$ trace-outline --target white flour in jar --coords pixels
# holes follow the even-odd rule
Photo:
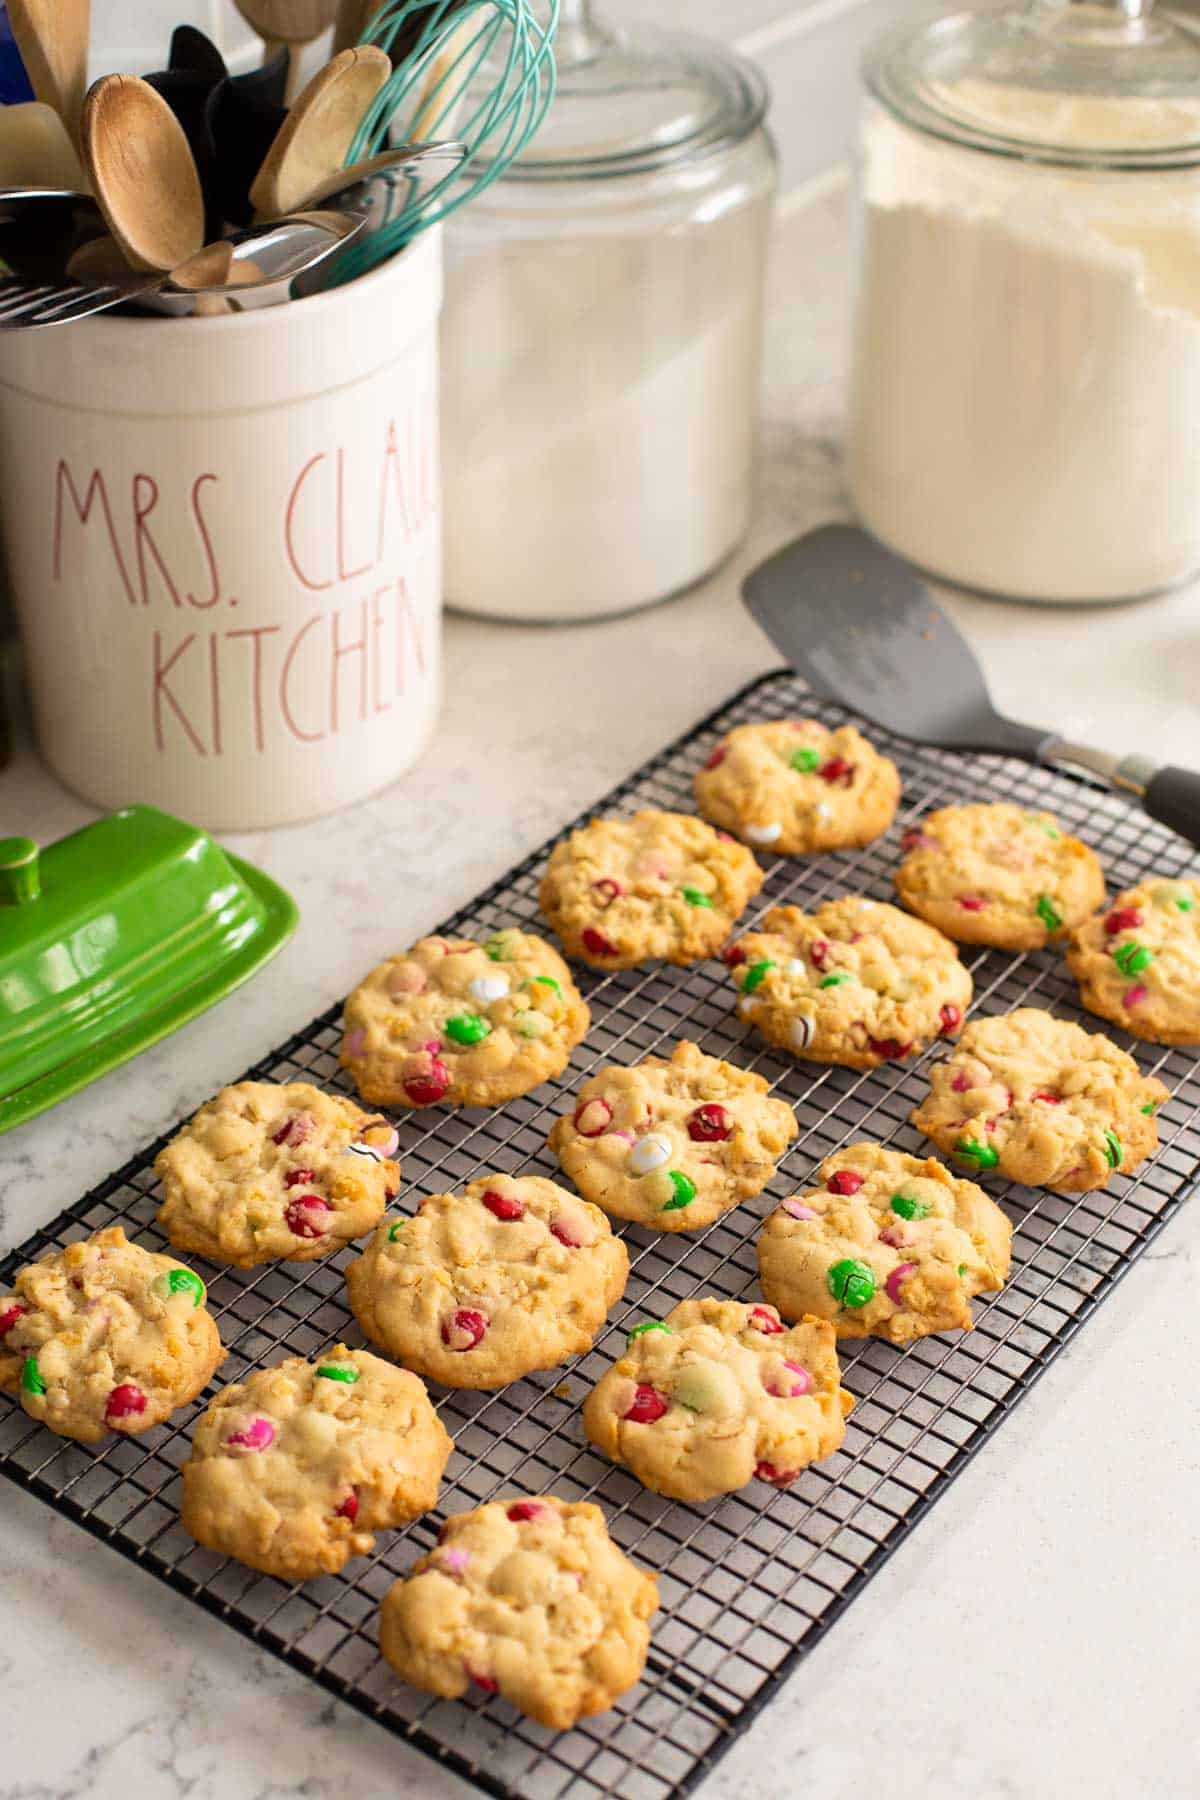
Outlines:
[[[916,564],[964,585],[1019,597],[1079,601],[1134,597],[1179,581],[1200,569],[1200,192],[1195,171],[1102,175],[1016,163],[926,140],[876,111],[868,124],[859,294],[847,467],[854,501],[866,526]],[[1070,102],[1057,129],[1072,131]],[[1157,122],[1133,117],[1126,133]]]

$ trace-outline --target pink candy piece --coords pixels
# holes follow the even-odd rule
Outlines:
[[[590,1099],[577,1104],[574,1116],[574,1125],[579,1134],[588,1138],[601,1136],[607,1131],[613,1117],[613,1110],[610,1104],[602,1099]]]
[[[256,1418],[242,1431],[230,1435],[224,1442],[224,1448],[255,1453],[268,1450],[275,1440],[275,1428],[271,1421],[261,1416]]]
[[[15,1325],[20,1317],[24,1316],[30,1309],[18,1302],[14,1302],[0,1310],[0,1339],[4,1338]]]
[[[795,1219],[805,1221],[816,1219],[818,1215],[816,1211],[795,1198],[787,1198],[782,1203],[782,1209]]]
[[[314,1193],[306,1193],[292,1200],[285,1209],[285,1222],[294,1236],[307,1240],[319,1239],[327,1233],[331,1220],[332,1208],[324,1199]]]
[[[784,1327],[775,1309],[760,1305],[751,1307],[749,1315],[749,1322],[752,1327],[762,1333],[769,1335],[783,1333]]]
[[[441,1337],[444,1345],[460,1353],[470,1351],[482,1340],[488,1328],[489,1321],[483,1313],[475,1309],[459,1308],[441,1326]]]
[[[902,851],[907,854],[920,850],[930,850],[939,848],[938,842],[918,826],[907,829],[902,836],[901,843]]]
[[[601,932],[590,926],[584,929],[582,936],[583,947],[590,955],[610,957],[620,954],[617,949]]]
[[[622,884],[613,878],[604,878],[596,881],[592,884],[593,888],[601,897],[605,906],[611,905],[615,900],[623,895],[626,891]]]
[[[388,991],[390,996],[394,998],[422,993],[427,986],[427,978],[424,970],[417,963],[403,963],[393,970],[388,981]]]
[[[764,1461],[757,1464],[754,1473],[757,1478],[777,1488],[785,1488],[793,1483],[799,1474],[800,1470],[782,1471],[777,1466]]]
[[[1143,984],[1138,984],[1126,991],[1123,1000],[1124,1007],[1128,1009],[1139,1005],[1145,1001],[1149,993],[1148,987]]]
[[[941,1007],[939,1015],[940,1026],[942,1035],[948,1035],[957,1031],[961,1025],[963,1016],[962,1011],[958,1006],[948,1003]]]
[[[669,1402],[665,1396],[649,1384],[637,1384],[632,1402],[623,1416],[629,1422],[652,1424],[664,1416],[669,1411]]]
[[[366,1031],[364,1027],[358,1027],[347,1038],[345,1046],[346,1053],[350,1056],[355,1057],[362,1055],[366,1041]]]
[[[108,1396],[105,1409],[105,1418],[107,1423],[116,1424],[126,1419],[137,1417],[145,1411],[147,1403],[145,1393],[134,1383],[122,1383],[115,1387]]]
[[[355,1489],[351,1488],[346,1496],[335,1510],[335,1517],[344,1518],[353,1524],[357,1519],[359,1508],[359,1498]]]
[[[800,1365],[785,1360],[772,1374],[769,1382],[764,1383],[767,1392],[774,1397],[787,1398],[803,1397],[811,1390],[811,1378],[807,1370]]]
[[[543,1515],[547,1510],[543,1502],[535,1500],[526,1500],[513,1503],[506,1510],[506,1518],[513,1522],[525,1522],[534,1520]]]
[[[614,1131],[609,1134],[613,1136],[619,1140],[631,1145],[637,1141],[635,1134],[625,1131]]]
[[[910,1240],[910,1234],[908,1226],[902,1223],[896,1223],[888,1226],[879,1232],[879,1240],[890,1247],[896,1249],[904,1247]]]
[[[515,1222],[524,1216],[525,1208],[523,1202],[518,1199],[503,1195],[494,1190],[487,1190],[482,1197],[482,1204],[499,1220],[506,1222]]]
[[[693,1141],[706,1143],[726,1141],[732,1134],[735,1122],[724,1107],[716,1103],[707,1103],[696,1108],[687,1121],[688,1134]]]
[[[859,1191],[864,1184],[865,1177],[853,1170],[843,1169],[834,1172],[830,1177],[827,1185],[830,1191],[838,1195],[849,1196]]]
[[[1143,923],[1143,914],[1135,907],[1121,907],[1113,910],[1105,919],[1104,926],[1106,935],[1115,936],[1125,931],[1138,929]]]
[[[888,1275],[885,1287],[888,1298],[898,1307],[903,1305],[900,1289],[901,1282],[918,1266],[912,1262],[901,1264]]]
[[[959,904],[961,908],[969,912],[978,912],[983,910],[986,904],[985,897],[974,895],[959,896]]]
[[[570,1223],[562,1218],[556,1218],[550,1222],[549,1227],[552,1236],[567,1248],[575,1249],[583,1247],[583,1241],[575,1232]]]
[[[298,1113],[289,1117],[279,1129],[272,1135],[272,1142],[278,1146],[294,1147],[303,1143],[311,1136],[315,1126],[312,1116],[306,1113]]]
[[[286,1190],[298,1185],[310,1183],[315,1179],[314,1170],[302,1168],[288,1172],[285,1176],[283,1184]]]
[[[462,1547],[448,1546],[436,1552],[438,1567],[454,1574],[463,1574],[470,1563],[470,1553]]]
[[[954,1076],[951,1083],[952,1092],[961,1093],[968,1091],[970,1084],[966,1076],[962,1071],[957,1071]]]
[[[809,957],[817,971],[824,971],[830,948],[829,942],[822,940],[818,940],[809,947]]]
[[[704,766],[706,770],[714,769],[724,762],[728,754],[728,745],[720,744],[712,750]]]

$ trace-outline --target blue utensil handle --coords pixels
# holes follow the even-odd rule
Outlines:
[[[1150,815],[1194,844],[1200,845],[1200,773],[1171,765],[1158,770],[1151,779],[1144,793],[1144,807]]]

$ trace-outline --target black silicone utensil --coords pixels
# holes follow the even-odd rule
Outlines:
[[[1200,844],[1200,774],[1178,767],[1158,765],[1139,753],[1123,757],[1067,742],[1054,733],[1006,719],[996,712],[977,658],[918,573],[857,527],[829,524],[808,533],[767,560],[744,581],[743,594],[747,609],[790,664],[813,688],[902,737],[938,747],[1015,756],[1035,764],[1076,765],[1140,800],[1149,814],[1194,843]]]
[[[203,31],[189,24],[181,24],[174,29],[171,40],[168,63],[171,72],[188,72],[205,78],[210,86],[225,78],[228,72],[223,55]]]

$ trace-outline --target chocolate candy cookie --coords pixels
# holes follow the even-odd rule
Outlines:
[[[821,905],[811,917],[791,905],[769,910],[761,926],[731,946],[725,957],[738,991],[738,1013],[770,1042],[808,1060],[865,1068],[918,1054],[932,1039],[957,1035],[973,993],[972,979],[951,943],[936,930],[883,902],[847,896]]]
[[[898,894],[907,907],[956,941],[990,945],[1018,952],[1037,948],[1062,936],[1104,902],[1104,878],[1098,857],[1085,843],[1066,833],[1053,813],[1027,810],[1010,803],[983,803],[935,810],[903,837],[904,858],[894,878]]]
[[[717,954],[737,918],[761,887],[765,876],[751,853],[691,815],[642,810],[632,818],[595,819],[573,833],[552,852],[539,888],[539,904],[571,956],[601,970],[630,968],[655,958],[684,966]]]
[[[494,1502],[447,1519],[436,1549],[420,1559],[383,1599],[378,1640],[383,1656],[404,1681],[427,1692],[454,1699],[473,1687],[502,1696],[521,1712],[552,1729],[567,1730],[583,1717],[604,1711],[641,1677],[649,1641],[649,1620],[659,1605],[655,1577],[637,1568],[612,1541],[599,1507],[546,1496]]]
[[[247,1081],[224,1089],[203,1107],[158,1155],[154,1167],[166,1193],[158,1218],[173,1246],[216,1262],[248,1267],[272,1260],[308,1261],[325,1256],[373,1229],[400,1187],[397,1132],[385,1118],[365,1113],[349,1098],[324,1093],[310,1084]]]
[[[202,1545],[289,1583],[339,1571],[351,1557],[372,1551],[375,1530],[398,1527],[435,1505],[442,1473],[453,1447],[418,1377],[365,1352],[336,1345],[314,1364],[294,1357],[219,1392],[195,1428],[190,1460],[183,1466],[182,1526]]]
[[[91,1444],[113,1431],[133,1436],[161,1423],[201,1392],[225,1356],[215,1324],[207,1309],[205,1284],[191,1270],[128,1241],[120,1226],[111,1226],[19,1269],[11,1295],[0,1295],[0,1387],[17,1393],[25,1412],[60,1435]]]
[[[769,1097],[767,1080],[703,1053],[686,1040],[676,1046],[670,1059],[649,1058],[631,1068],[609,1067],[601,1069],[582,1086],[572,1115],[559,1119],[548,1140],[569,1180],[609,1215],[671,1232],[704,1228],[731,1207],[761,1191],[798,1128],[789,1104]]]
[[[1200,880],[1151,878],[1117,895],[1108,908],[1075,928],[1066,960],[1080,987],[1080,999],[1088,1010],[1149,1041],[1175,1045],[1200,1045]]]
[[[1169,1093],[1159,1080],[1143,1076],[1134,1059],[1101,1035],[1032,1007],[975,1020],[967,1027],[954,1053],[931,1069],[931,1094],[912,1114],[912,1122],[967,1173],[992,1172],[1013,1181],[1069,1193],[1104,1187],[1114,1171],[1129,1173],[1158,1147],[1155,1111]]]
[[[832,1453],[842,1442],[852,1399],[840,1386],[834,1327],[826,1320],[806,1319],[787,1330],[773,1306],[705,1298],[679,1303],[663,1321],[646,1321],[630,1331],[627,1351],[589,1394],[582,1417],[589,1440],[610,1459],[627,1466],[648,1489],[693,1503],[737,1490],[755,1477],[781,1488],[790,1484],[805,1466]]]
[[[348,1296],[356,1317],[371,1340],[416,1372],[451,1387],[492,1390],[535,1370],[549,1369],[590,1348],[610,1308],[625,1290],[628,1254],[601,1211],[544,1178],[490,1175],[472,1183],[462,1195],[442,1194],[424,1199],[416,1216],[384,1221],[364,1254],[347,1269]]]
[[[527,1092],[562,1072],[588,1028],[590,1015],[561,956],[540,937],[506,928],[480,944],[466,939],[424,938],[403,955],[378,966],[348,998],[341,1058],[364,1099],[388,1107],[494,1106]]]
[[[900,794],[900,779],[895,764],[881,755],[852,725],[830,730],[816,721],[781,721],[736,727],[715,747],[694,783],[697,804],[703,816],[754,846],[783,854],[802,854],[866,845],[885,832],[895,816]]]
[[[820,1186],[785,1200],[767,1222],[757,1244],[762,1291],[788,1321],[811,1315],[831,1319],[839,1338],[874,1335],[900,1345],[930,1333],[971,1327],[970,1299],[1001,1288],[1010,1268],[1012,1226],[1003,1212],[975,1183],[954,1175],[935,1159],[921,1159],[863,1141],[829,1156],[820,1167]]]

